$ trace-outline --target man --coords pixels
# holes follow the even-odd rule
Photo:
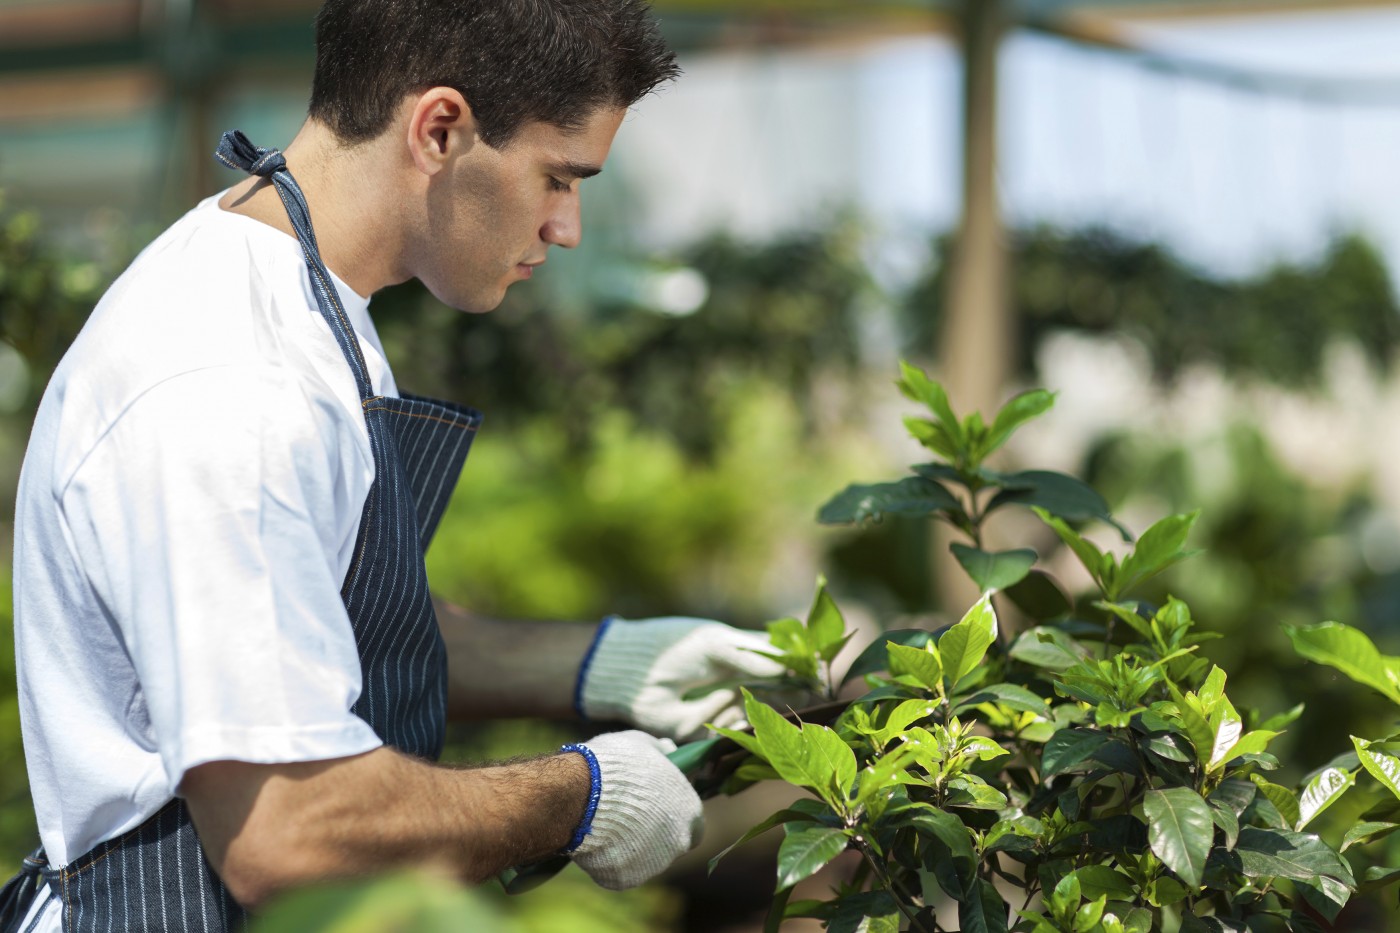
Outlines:
[[[665,755],[671,744],[639,731],[612,733],[537,760],[458,771],[434,766],[446,717],[580,714],[682,739],[737,716],[732,691],[686,701],[694,685],[775,673],[757,636],[703,620],[663,619],[592,626],[489,622],[431,601],[421,559],[481,418],[470,409],[399,394],[363,297],[414,276],[450,306],[487,312],[556,247],[580,240],[578,184],[601,169],[626,109],[677,71],[641,0],[328,0],[317,20],[317,65],[309,118],[284,156],[227,134],[219,157],[254,177],[201,204],[148,247],[108,292],[53,377],[36,420],[20,483],[15,550],[16,639],[26,755],[43,845],[0,899],[0,928],[43,930],[222,930],[243,926],[247,910],[296,885],[409,865],[438,865],[471,882],[564,850],[601,885],[620,889],[649,879],[694,844],[702,810],[696,795]]]

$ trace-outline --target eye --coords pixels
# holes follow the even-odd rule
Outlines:
[[[549,186],[551,191],[563,193],[571,191],[572,187],[571,183],[562,180],[556,177],[551,176],[549,179]]]

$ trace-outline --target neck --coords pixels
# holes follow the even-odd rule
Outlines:
[[[368,296],[383,287],[405,280],[408,276],[400,272],[403,236],[399,223],[401,199],[397,194],[396,164],[384,138],[346,148],[324,125],[308,120],[284,152],[288,168],[306,196],[319,249],[327,268],[361,296]],[[269,179],[252,177],[234,186],[220,201],[221,208],[253,218],[294,237],[295,233],[280,199]]]

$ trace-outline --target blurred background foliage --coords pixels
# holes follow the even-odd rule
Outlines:
[[[1388,370],[1400,339],[1400,314],[1384,259],[1373,245],[1357,234],[1337,237],[1323,255],[1308,263],[1281,263],[1247,279],[1226,281],[1185,264],[1160,244],[1139,242],[1107,227],[1068,231],[1042,226],[1013,234],[1011,250],[1016,271],[1011,294],[1018,329],[1016,367],[1023,379],[1036,379],[1035,353],[1047,335],[1059,331],[1120,334],[1136,340],[1147,350],[1154,377],[1171,381],[1191,367],[1211,363],[1239,379],[1262,379],[1293,387],[1316,385],[1328,347],[1339,338],[1354,340],[1376,366]],[[903,303],[903,329],[907,350],[915,352],[934,345],[941,323],[953,237],[938,240],[935,259]]]
[[[928,526],[895,521],[851,532],[817,529],[814,508],[846,482],[886,476],[909,462],[889,384],[898,351],[933,347],[947,238],[934,243],[927,268],[901,293],[881,289],[862,263],[866,229],[853,217],[837,217],[829,226],[761,242],[711,236],[671,255],[633,260],[698,297],[682,314],[639,296],[560,314],[531,282],[490,315],[451,312],[414,283],[396,287],[374,299],[381,335],[404,389],[460,399],[486,410],[487,421],[427,562],[442,594],[491,615],[593,619],[607,613],[716,615],[751,627],[804,605],[817,572],[826,572],[850,616],[888,627],[948,610],[932,582]],[[1352,359],[1384,393],[1397,342],[1397,309],[1385,268],[1365,240],[1345,236],[1311,264],[1282,266],[1246,280],[1226,280],[1187,266],[1164,247],[1097,230],[1034,228],[1016,234],[1013,292],[1019,313],[1018,383],[1056,382],[1064,373],[1046,366],[1048,344],[1072,338],[1100,348],[1079,374],[1095,391],[1079,404],[1110,406],[1116,396],[1148,393],[1152,411],[1181,411],[1177,385],[1188,373],[1214,372],[1227,401],[1187,408],[1196,430],[1170,430],[1146,408],[1086,434],[1049,426],[1050,436],[1007,451],[1007,462],[1071,469],[1091,481],[1127,519],[1201,507],[1205,512],[1193,543],[1207,552],[1163,577],[1157,594],[1187,598],[1205,625],[1231,637],[1207,646],[1244,700],[1274,712],[1306,699],[1310,710],[1284,740],[1291,781],[1343,749],[1338,722],[1357,734],[1386,734],[1386,707],[1293,656],[1277,626],[1334,618],[1369,630],[1385,650],[1400,651],[1400,540],[1365,469],[1317,476],[1285,455],[1274,432],[1239,399],[1315,398],[1341,412],[1354,403],[1335,379],[1335,347],[1353,347]],[[108,236],[99,243],[61,245],[47,238],[32,214],[0,212],[0,478],[8,508],[28,425],[48,373],[106,283],[138,244]],[[665,883],[617,896],[570,871],[539,893],[512,900],[488,887],[442,909],[477,911],[502,930],[726,930],[766,902],[770,871],[759,847],[715,899],[696,863],[683,866]],[[0,789],[0,851],[17,856],[32,847],[34,829],[21,767],[7,586],[0,621]],[[558,724],[522,723],[453,730],[450,758],[463,761],[547,751],[576,733]],[[413,893],[420,881],[399,879],[375,895],[386,912],[438,909]],[[287,911],[317,910],[314,893]],[[1336,833],[1359,811],[1332,816]],[[731,842],[720,828],[706,846]]]

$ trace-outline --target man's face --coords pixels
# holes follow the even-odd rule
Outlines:
[[[428,220],[423,241],[416,244],[415,273],[438,299],[460,310],[480,312],[496,308],[510,284],[530,277],[552,244],[572,249],[581,240],[579,182],[601,170],[626,110],[609,108],[595,111],[577,131],[569,132],[537,121],[523,126],[509,143],[496,150],[477,141],[457,158],[429,190]]]

